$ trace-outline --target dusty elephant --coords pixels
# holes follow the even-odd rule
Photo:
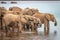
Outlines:
[[[7,11],[3,11],[2,14],[2,18],[6,16],[5,15],[11,14],[15,15],[19,14],[17,12],[6,10]],[[2,19],[2,24],[4,24],[4,23]],[[3,27],[2,29],[4,29]],[[8,17],[9,17],[9,16],[8,15]],[[2,27],[2,26],[1,25],[1,27]]]
[[[9,11],[13,11],[17,13],[17,14],[21,14],[22,10],[22,8],[16,7],[11,7],[10,6]]]
[[[48,33],[47,34],[49,34],[49,21],[50,21],[54,22],[54,26],[58,25],[57,24],[57,22],[55,16],[53,14],[45,13],[46,14],[42,13],[35,13],[33,16],[38,18],[41,19],[42,24],[44,24],[44,32],[46,33],[46,28]]]
[[[9,29],[8,25],[12,22],[15,22],[13,23],[17,22],[19,25],[17,26],[21,25],[19,24],[20,22],[20,16],[18,15],[9,14],[5,14],[3,18],[3,21],[4,23],[2,27],[5,27],[7,32]],[[19,31],[20,33],[21,29],[19,29],[21,27],[18,27],[18,31]],[[14,27],[13,28],[14,30]]]
[[[2,29],[2,23],[3,23],[2,19],[4,15],[4,13],[7,9],[4,7],[0,7],[0,29]]]
[[[24,19],[26,19],[23,21],[23,19],[21,19],[21,20],[23,24],[27,24],[27,25],[30,25],[28,27],[32,29],[32,31],[37,31],[37,29],[38,27],[37,26],[38,26],[38,24],[41,25],[41,22],[39,18],[36,18],[32,16],[29,16],[29,15],[24,15],[23,17],[24,17]],[[24,22],[25,21],[25,23]],[[25,20],[26,20],[26,21]]]
[[[31,8],[33,9],[27,8],[26,8],[22,11],[23,15],[28,15],[32,16],[33,15],[37,12],[39,12],[39,10],[37,9]]]

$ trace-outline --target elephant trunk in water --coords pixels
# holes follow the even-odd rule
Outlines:
[[[57,26],[57,22],[55,18],[54,23],[55,21],[54,26]]]
[[[37,21],[37,26],[41,27],[42,25],[43,24],[39,21],[38,23]]]

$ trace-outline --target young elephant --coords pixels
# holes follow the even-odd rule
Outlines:
[[[30,23],[31,29],[31,30],[37,32],[38,25],[40,28],[42,24],[39,18],[35,18],[35,16],[33,21],[30,21],[31,25]]]
[[[47,29],[48,34],[47,32],[48,35],[49,33],[49,21],[55,22],[54,23],[55,27],[57,24],[57,22],[53,14],[45,13],[46,14],[42,13],[35,13],[33,16],[38,18],[41,19],[42,24],[44,24],[44,31],[46,34],[46,27]]]
[[[39,18],[36,18],[32,16],[26,15],[24,15],[25,20],[26,20],[28,21],[24,24],[30,25],[28,26],[30,30],[31,29],[33,31],[37,31],[38,26],[37,28],[38,24],[41,25],[41,22]]]

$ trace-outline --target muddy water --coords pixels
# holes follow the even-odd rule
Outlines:
[[[11,32],[7,33],[3,32],[0,31],[0,40],[60,40],[60,26],[59,28],[60,24],[59,22],[60,20],[58,20],[58,24],[57,27],[53,27],[55,26],[51,23],[52,24],[50,28],[50,32],[49,35],[45,35],[43,29],[43,27],[40,28],[38,32],[39,33],[33,33],[29,32],[21,33]]]
[[[57,40],[57,33],[56,32],[52,33],[51,33],[48,35],[44,35],[44,33],[43,32],[35,33],[15,33],[17,32],[6,33],[0,32],[0,40]]]

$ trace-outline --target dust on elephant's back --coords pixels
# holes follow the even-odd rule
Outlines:
[[[19,21],[19,18],[18,17],[20,16],[11,14],[5,14],[3,18],[5,20],[6,24],[8,24],[12,21]]]

